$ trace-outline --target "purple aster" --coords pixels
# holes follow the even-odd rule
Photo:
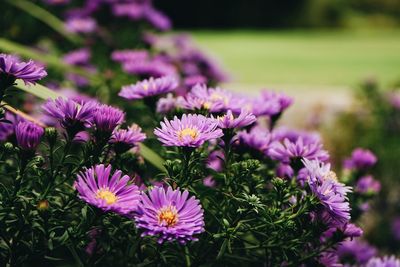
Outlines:
[[[11,136],[14,132],[14,125],[17,123],[18,119],[12,114],[8,112],[6,112],[4,118],[8,122],[2,121],[0,121],[0,141],[6,141],[10,135]]]
[[[183,244],[189,241],[195,241],[199,240],[194,235],[204,232],[204,222],[203,211],[199,201],[194,196],[189,199],[189,194],[186,190],[182,193],[179,189],[174,190],[169,186],[167,190],[162,187],[155,187],[147,194],[143,194],[141,198],[141,204],[135,217],[137,227],[144,230],[142,235],[157,236],[159,244],[165,241],[177,241]]]
[[[268,112],[264,115],[277,115],[281,113],[286,109],[293,103],[293,99],[290,97],[282,93],[277,93],[272,91],[268,91],[264,90],[261,94],[261,98],[264,102],[265,103],[271,102],[276,104],[278,108],[275,112],[269,113]]]
[[[139,76],[148,78],[153,77],[157,78],[165,76],[177,76],[177,71],[175,67],[171,64],[160,59],[150,59],[147,60],[130,61],[123,63],[122,67],[124,71],[130,74],[139,75]]]
[[[313,159],[317,159],[321,161],[326,161],[329,159],[329,155],[326,151],[322,149],[322,144],[318,143],[305,143],[302,137],[293,142],[288,139],[284,139],[283,143],[277,142],[274,144],[269,152],[270,157],[275,160],[278,160],[285,163],[289,163],[293,160],[304,158],[311,160]]]
[[[127,17],[133,20],[139,20],[143,18],[145,14],[145,13],[149,6],[148,2],[143,1],[145,2],[119,3],[117,2],[113,3],[112,8],[112,12],[114,16],[119,17]]]
[[[39,126],[34,123],[27,121],[20,121],[15,127],[15,133],[18,145],[21,149],[31,151],[31,150],[35,150],[38,145],[40,144],[41,138],[43,136],[44,132],[43,128]]]
[[[16,56],[4,54],[0,54],[0,82],[9,86],[13,84],[16,79],[20,79],[24,81],[25,84],[35,84],[39,80],[48,75],[46,71],[45,71],[43,67],[40,67],[31,60],[27,62],[23,62],[19,60]],[[0,85],[1,90],[2,85]]]
[[[93,115],[98,105],[95,101],[91,101],[83,103],[79,103],[73,100],[60,97],[54,100],[50,99],[42,106],[44,113],[51,117],[55,118],[60,123],[61,127],[65,128],[72,138],[80,131],[87,127],[91,127],[93,120]]]
[[[126,152],[126,151],[135,146],[140,142],[144,141],[146,139],[146,135],[140,130],[142,130],[138,125],[134,124],[132,126],[127,129],[118,129],[114,130],[109,142],[113,144],[117,152],[120,153]]]
[[[335,173],[330,170],[330,165],[321,163],[317,160],[311,161],[304,158],[302,161],[309,174],[308,182],[312,192],[319,200],[325,208],[324,212],[329,216],[324,216],[328,223],[330,223],[342,225],[350,220],[350,206],[348,201],[347,194],[351,191],[351,187],[346,186],[338,181]]]
[[[216,182],[214,178],[211,176],[207,176],[207,177],[203,179],[203,185],[207,187],[214,188],[216,186]]]
[[[322,252],[319,258],[320,259],[318,259],[322,266],[329,267],[340,267],[344,266],[339,262],[339,257],[338,257],[336,252],[331,250],[329,251]]]
[[[91,57],[91,53],[89,49],[87,48],[80,48],[82,49],[75,50],[68,53],[64,55],[63,60],[66,63],[72,65],[84,65],[88,64]]]
[[[144,61],[148,60],[150,56],[149,55],[148,51],[144,50],[117,50],[112,53],[111,57],[114,61],[122,63],[131,62]]]
[[[121,92],[120,90],[119,96],[131,100],[141,99],[143,98],[150,97],[170,92],[174,90],[178,85],[177,81],[174,77],[170,77],[166,77],[158,78],[156,79],[152,78],[137,82],[138,83],[126,86],[123,86]]]
[[[78,192],[79,198],[91,205],[95,206],[101,210],[115,212],[126,216],[136,210],[139,205],[140,199],[140,192],[137,186],[131,183],[131,178],[127,175],[122,176],[122,171],[116,170],[111,176],[111,165],[105,166],[102,164],[84,170],[77,175],[77,179],[75,183],[75,187]]]
[[[385,256],[381,258],[376,257],[369,260],[364,266],[365,267],[400,267],[400,259],[398,259],[393,255],[391,256]]]
[[[277,127],[279,128],[275,128],[273,132],[276,139],[282,141],[285,139],[289,139],[292,142],[296,142],[300,137],[302,138],[304,143],[307,144],[317,143],[321,143],[321,137],[319,133],[315,132],[304,131],[295,129],[291,129],[284,127]]]
[[[99,105],[93,115],[93,121],[96,126],[96,130],[103,132],[112,133],[115,128],[119,125],[123,123],[125,118],[125,115],[123,111],[117,108],[108,105],[102,104],[104,105]]]
[[[267,129],[263,127],[259,126],[255,126],[249,131],[242,131],[238,133],[238,136],[240,144],[247,146],[255,150],[257,150],[261,152],[265,155],[269,155],[270,150],[275,142],[275,139],[273,134]]]
[[[357,182],[355,189],[356,192],[364,194],[368,193],[372,193],[374,194],[379,192],[381,188],[381,185],[379,181],[374,179],[373,176],[369,175],[368,175],[360,178]]]
[[[377,157],[369,150],[360,148],[356,148],[352,153],[351,157],[345,160],[344,163],[344,167],[347,169],[365,170],[366,169],[373,166],[377,161]]]
[[[358,239],[355,239],[351,240],[347,240],[341,243],[337,249],[337,253],[342,260],[344,262],[347,258],[351,262],[355,262],[360,265],[364,264],[370,260],[371,258],[375,256],[377,252],[376,248],[373,247],[367,243]]]
[[[219,128],[224,129],[240,128],[248,126],[252,124],[256,121],[256,117],[252,114],[246,110],[242,109],[239,115],[240,116],[235,117],[232,112],[231,110],[228,110],[226,114],[222,116],[217,116],[218,126]]]
[[[182,99],[182,107],[186,109],[193,110],[199,110],[204,109],[208,110],[212,112],[221,112],[226,111],[229,109],[233,109],[234,112],[240,112],[241,109],[238,109],[236,102],[237,98],[230,92],[219,88],[208,88],[204,85],[198,85],[194,86],[190,92]]]
[[[191,88],[195,86],[197,84],[206,84],[207,82],[207,78],[201,75],[195,75],[187,77],[184,80],[184,85],[189,88]]]
[[[217,150],[210,153],[207,160],[207,167],[217,172],[221,172],[223,170],[223,166],[225,157],[223,152],[221,150]]]
[[[66,30],[73,33],[90,33],[96,30],[97,26],[97,21],[90,17],[70,17],[65,23]]]
[[[170,19],[164,14],[161,12],[151,7],[145,10],[145,17],[148,22],[157,29],[161,31],[166,31],[170,29],[172,27]]]
[[[172,93],[168,93],[166,97],[162,98],[159,99],[156,106],[156,111],[157,113],[166,114],[172,111],[176,108],[177,104],[177,100],[173,95]]]
[[[161,128],[156,128],[153,133],[158,137],[159,141],[163,143],[164,146],[177,146],[194,147],[198,147],[204,144],[204,142],[223,136],[222,130],[217,128],[217,123],[214,119],[208,118],[204,116],[195,114],[184,114],[180,120],[175,116],[173,120],[169,121],[165,117],[163,122],[161,122]]]

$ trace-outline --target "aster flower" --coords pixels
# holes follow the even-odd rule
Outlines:
[[[377,157],[369,150],[360,148],[356,148],[352,153],[351,157],[345,160],[344,163],[344,168],[349,169],[364,170],[373,166],[377,161]]]
[[[193,236],[204,232],[204,222],[203,211],[199,202],[194,196],[189,198],[189,194],[186,190],[182,192],[178,189],[174,190],[169,186],[167,190],[162,187],[155,187],[147,194],[143,194],[141,198],[141,204],[135,218],[137,227],[144,230],[142,236],[149,235],[158,237],[158,242],[171,241],[175,240],[183,244],[189,241],[195,241],[198,239]]]
[[[139,205],[140,199],[140,192],[137,186],[130,183],[130,177],[126,175],[122,176],[122,171],[116,170],[111,176],[111,165],[105,166],[102,164],[84,170],[77,175],[77,179],[74,186],[78,192],[78,197],[89,204],[94,206],[104,211],[109,211],[118,213],[122,215],[127,215],[136,210]]]
[[[36,149],[36,148],[40,143],[41,137],[43,136],[44,132],[43,128],[39,126],[34,123],[27,121],[20,121],[15,127],[15,132],[18,146],[22,149],[24,150],[31,151]]]
[[[45,71],[43,67],[40,67],[31,60],[27,62],[23,62],[18,59],[18,57],[4,54],[0,54],[0,91],[4,85],[8,87],[12,85],[16,79],[20,79],[24,81],[25,84],[35,84],[39,80],[48,75],[46,71]]]
[[[393,255],[391,256],[385,256],[381,258],[376,257],[369,260],[363,267],[400,267],[400,259],[398,259]]]
[[[121,92],[120,90],[119,96],[131,100],[141,99],[143,98],[150,97],[162,94],[173,91],[178,85],[177,80],[173,77],[163,77],[158,79],[151,78],[147,80],[140,81],[133,85],[123,86]]]
[[[14,132],[14,124],[16,124],[17,120],[17,119],[15,116],[8,112],[6,112],[4,118],[6,121],[3,120],[2,122],[0,119],[0,141],[4,141],[8,139],[8,137],[12,135]]]
[[[261,94],[261,98],[264,102],[265,103],[275,103],[277,109],[271,112],[268,112],[268,110],[265,110],[263,115],[266,115],[275,116],[280,114],[286,109],[293,103],[293,99],[290,97],[282,93],[278,93],[271,91],[264,90]],[[262,107],[261,105],[261,109],[262,111]],[[263,113],[263,111],[260,112]]]
[[[240,128],[248,126],[252,124],[256,121],[256,117],[252,114],[245,110],[243,108],[239,115],[235,118],[231,110],[228,110],[226,114],[222,116],[217,116],[218,126],[219,128],[224,129]]]
[[[58,120],[61,126],[66,129],[72,139],[78,132],[83,130],[83,129],[91,126],[93,121],[93,114],[97,108],[97,103],[93,101],[83,103],[79,103],[73,100],[60,97],[54,100],[49,99],[42,107],[45,114]]]
[[[67,31],[74,33],[90,33],[95,31],[97,27],[97,21],[90,17],[70,17],[65,23],[65,27]]]
[[[212,112],[221,112],[226,111],[229,109],[233,109],[236,113],[237,109],[233,108],[237,106],[234,100],[237,100],[231,92],[224,90],[220,88],[208,88],[204,85],[196,84],[192,89],[185,97],[181,99],[181,103],[183,108],[191,110],[199,110],[204,109],[208,110]]]
[[[347,194],[351,192],[351,188],[337,181],[336,174],[330,170],[330,165],[321,163],[317,160],[312,161],[305,159],[301,160],[309,173],[309,178],[308,182],[312,192],[319,200],[321,204],[325,207],[324,211],[329,215],[324,217],[326,218],[328,224],[337,224],[342,225],[350,220],[350,206],[348,201]]]
[[[193,114],[188,115],[184,114],[180,120],[175,116],[173,120],[169,121],[165,117],[163,122],[161,122],[161,128],[156,128],[153,133],[158,137],[159,141],[163,143],[163,145],[168,146],[198,147],[204,144],[204,142],[221,137],[223,134],[221,130],[217,128],[217,122],[213,119],[205,117],[201,115]]]
[[[318,143],[312,143],[306,144],[301,137],[295,142],[292,142],[288,139],[284,139],[283,143],[277,142],[274,145],[271,149],[269,153],[272,159],[282,161],[280,162],[289,163],[293,160],[304,158],[312,160],[313,159],[317,159],[321,161],[325,161],[329,159],[329,155],[326,151],[322,149],[322,144]]]
[[[96,126],[96,130],[103,132],[112,133],[115,128],[122,123],[123,123],[125,116],[124,112],[117,108],[108,105],[102,104],[104,105],[99,105],[93,115],[93,121]]]
[[[243,145],[247,146],[255,150],[257,150],[261,152],[265,155],[269,155],[270,149],[274,146],[272,145],[276,142],[275,139],[274,134],[272,133],[267,129],[260,126],[256,126],[251,129],[252,130],[246,131],[242,131],[238,133],[238,136],[240,144]]]
[[[166,31],[170,29],[172,25],[170,20],[166,15],[159,11],[151,7],[145,10],[145,17],[146,19],[152,26],[161,31]]]
[[[340,244],[337,250],[338,255],[342,261],[346,261],[344,260],[349,258],[351,263],[356,263],[360,265],[362,265],[368,262],[371,258],[375,256],[377,252],[376,248],[373,247],[364,241],[361,240],[356,238],[357,239],[350,240],[346,240]]]
[[[128,150],[144,140],[145,140],[146,136],[141,130],[143,130],[137,125],[135,124],[133,125],[127,129],[118,129],[114,130],[109,142],[113,144],[115,148],[115,149],[118,153],[122,153]]]
[[[377,193],[380,191],[381,187],[381,185],[379,181],[374,179],[373,176],[369,175],[368,175],[360,178],[357,182],[355,189],[356,192],[364,194],[367,193]]]
[[[68,64],[73,65],[84,65],[88,64],[91,57],[91,53],[89,49],[87,48],[80,48],[82,49],[75,50],[68,53],[63,56],[63,61]]]
[[[122,63],[131,62],[143,61],[148,60],[150,56],[147,50],[117,50],[112,53],[111,57],[114,61]]]
[[[141,77],[149,78],[152,77],[159,78],[165,76],[177,76],[177,71],[175,67],[170,63],[163,60],[159,58],[143,60],[134,61],[130,61],[123,63],[122,67],[124,71],[130,74],[138,75]]]
[[[173,93],[169,93],[166,97],[162,98],[159,99],[156,106],[156,111],[157,113],[166,114],[172,111],[176,108],[177,104],[177,100],[176,99],[172,94]]]

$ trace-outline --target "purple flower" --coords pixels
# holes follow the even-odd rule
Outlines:
[[[221,150],[217,150],[210,153],[207,160],[207,167],[215,171],[220,172],[223,170],[224,158],[225,158],[224,154]]]
[[[400,259],[398,259],[393,255],[391,256],[385,256],[381,258],[373,258],[368,261],[364,266],[365,267],[400,267]]]
[[[148,60],[150,56],[149,55],[148,51],[144,50],[117,50],[113,52],[111,56],[112,60],[122,63],[131,62],[143,61]]]
[[[43,128],[39,126],[34,123],[27,121],[20,121],[15,127],[15,131],[17,142],[18,145],[21,149],[30,151],[31,150],[35,150],[36,148],[40,143],[41,137],[43,136],[44,132]]]
[[[176,108],[177,104],[177,100],[176,99],[173,95],[172,93],[168,93],[166,97],[162,98],[159,99],[157,103],[156,109],[157,113],[166,114],[172,111]]]
[[[344,235],[349,238],[352,239],[356,237],[358,237],[362,236],[364,232],[363,231],[362,229],[354,224],[350,223],[349,223],[342,227],[344,229],[341,229]]]
[[[97,23],[93,18],[89,17],[70,17],[65,23],[65,27],[69,32],[76,33],[90,33],[96,30],[97,26]]]
[[[204,109],[208,110],[212,112],[222,112],[231,109],[236,112],[241,110],[236,103],[239,99],[235,98],[231,92],[224,90],[220,88],[208,88],[204,85],[200,85],[198,84],[192,88],[192,89],[181,101],[183,108],[191,110],[199,110]]]
[[[397,110],[400,110],[400,92],[398,91],[391,91],[393,92],[388,92],[386,96],[387,98],[387,100],[392,107]]]
[[[374,194],[379,192],[381,188],[381,185],[379,181],[374,179],[373,176],[369,175],[368,175],[360,178],[357,182],[355,189],[356,192],[364,194],[368,193],[372,193]]]
[[[137,186],[130,183],[131,181],[130,177],[126,175],[122,176],[122,172],[120,170],[116,170],[110,178],[111,170],[111,165],[105,166],[102,164],[84,170],[77,175],[77,179],[75,183],[75,187],[78,192],[79,198],[91,205],[95,206],[104,211],[112,211],[124,215],[128,215],[137,209],[140,201],[140,192]]]
[[[136,223],[138,228],[144,229],[142,236],[149,235],[158,237],[158,242],[162,243],[165,241],[172,241],[176,240],[183,244],[189,241],[195,241],[198,239],[194,235],[204,232],[204,222],[203,211],[199,202],[195,197],[188,198],[190,194],[186,190],[182,193],[178,190],[173,190],[170,186],[166,190],[162,187],[155,187],[147,194],[143,194],[141,198],[141,203],[138,212],[135,216]]]
[[[274,136],[269,130],[260,126],[255,126],[249,131],[242,131],[238,133],[238,136],[240,144],[245,145],[255,150],[257,150],[261,152],[265,155],[269,155],[270,150],[272,147],[275,141]]]
[[[142,129],[137,125],[135,124],[133,125],[127,129],[118,129],[114,130],[109,142],[113,144],[115,148],[115,149],[118,153],[122,153],[128,150],[136,145],[140,142],[144,141],[146,137],[146,135],[141,131]]]
[[[121,17],[127,17],[133,20],[138,20],[143,18],[145,14],[145,12],[149,5],[148,2],[144,1],[145,2],[141,2],[135,3],[137,2],[129,3],[119,3],[117,2],[113,3],[112,8],[112,12],[114,16]]]
[[[80,48],[82,49],[75,50],[68,53],[64,55],[63,60],[66,63],[72,65],[84,65],[88,64],[91,57],[91,53],[89,49],[87,48]]]
[[[6,141],[10,135],[11,136],[14,132],[14,124],[16,124],[18,120],[15,116],[8,112],[6,112],[5,115],[4,119],[8,121],[7,122],[3,121],[0,121],[0,141]]]
[[[231,110],[228,110],[226,114],[222,116],[217,116],[218,126],[219,128],[224,129],[240,128],[248,126],[252,124],[256,121],[256,117],[252,114],[245,110],[243,108],[239,115],[235,118]]]
[[[64,128],[74,137],[76,133],[82,130],[86,127],[91,127],[93,120],[93,114],[97,108],[97,103],[93,101],[83,103],[79,103],[73,100],[60,97],[54,100],[50,99],[42,106],[44,113],[52,117],[59,121],[60,125]]]
[[[265,102],[269,102],[276,103],[277,108],[278,109],[273,112],[267,112],[263,115],[277,115],[281,113],[286,109],[293,103],[293,99],[290,97],[282,93],[278,93],[264,90],[261,94],[261,99]]]
[[[275,160],[278,160],[285,163],[290,163],[292,160],[304,158],[311,160],[313,159],[317,159],[321,161],[326,161],[329,159],[329,155],[326,151],[322,149],[322,144],[318,143],[305,143],[301,137],[295,142],[291,142],[288,138],[284,140],[283,143],[277,142],[274,145],[271,149],[269,153],[270,157]]]
[[[312,192],[319,200],[321,204],[325,207],[324,211],[329,216],[324,216],[328,224],[332,223],[342,225],[350,220],[350,207],[347,196],[347,193],[351,192],[351,188],[337,181],[336,174],[330,170],[330,164],[325,165],[317,160],[312,161],[305,159],[301,160],[309,173],[309,178],[308,182]]]
[[[115,128],[119,125],[123,123],[125,116],[124,112],[117,108],[108,105],[102,104],[104,105],[99,105],[94,113],[93,117],[93,121],[96,126],[97,130],[101,131],[102,132],[112,133]]]
[[[319,258],[319,262],[320,262],[322,266],[329,267],[341,267],[342,265],[341,263],[340,265],[339,259],[335,251],[324,251],[326,252],[322,252]]]
[[[175,67],[171,64],[160,59],[148,59],[150,60],[135,61],[131,61],[125,62],[122,66],[124,71],[130,74],[139,75],[139,76],[148,78],[153,77],[157,78],[165,76],[177,76],[177,72]]]
[[[165,117],[163,122],[161,122],[161,128],[156,128],[153,133],[158,137],[159,141],[163,143],[163,145],[168,146],[177,146],[194,147],[198,147],[204,144],[204,142],[221,137],[223,134],[221,130],[217,128],[217,122],[213,119],[205,117],[201,115],[193,114],[184,114],[180,120],[175,116],[173,120],[169,121]]]
[[[204,186],[212,188],[216,186],[216,182],[214,178],[211,176],[207,176],[207,177],[203,179],[203,184]]]
[[[149,8],[147,8],[145,12],[145,17],[149,23],[157,29],[161,31],[166,31],[170,29],[172,25],[171,26],[171,22],[169,18],[161,12],[151,7]]]
[[[133,85],[123,86],[121,92],[120,90],[119,96],[131,100],[135,100],[158,95],[173,91],[178,85],[177,81],[174,77],[170,77],[166,77],[158,78],[157,79],[151,78],[147,80],[140,81]]]
[[[0,83],[9,84],[10,87],[16,79],[20,79],[24,81],[25,84],[35,84],[39,80],[48,75],[46,71],[45,71],[43,67],[40,67],[31,60],[27,62],[22,62],[15,56],[3,54],[0,54]],[[0,89],[2,86],[0,84]]]
[[[347,169],[365,170],[366,169],[373,166],[377,161],[377,157],[369,150],[360,148],[356,148],[352,153],[351,157],[349,158],[344,161],[344,167]]]
[[[367,243],[358,239],[355,239],[351,240],[347,240],[341,243],[337,249],[337,253],[342,260],[347,259],[351,259],[351,262],[355,262],[354,261],[358,264],[364,264],[370,260],[368,259],[370,259],[375,256],[377,252],[375,248],[371,246]]]

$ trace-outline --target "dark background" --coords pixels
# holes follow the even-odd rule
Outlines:
[[[258,28],[280,28],[303,27],[339,27],[346,26],[349,17],[353,17],[355,15],[363,17],[378,23],[387,22],[398,23],[400,16],[400,0],[200,0],[155,0],[155,5],[171,17],[174,24],[175,28]]]

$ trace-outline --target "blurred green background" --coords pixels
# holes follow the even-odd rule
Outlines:
[[[197,31],[193,33],[195,40],[205,49],[214,54],[231,73],[234,84],[248,85],[249,88],[263,86],[294,85],[300,87],[308,86],[312,87],[317,86],[322,88],[347,87],[355,84],[367,77],[374,77],[387,84],[398,78],[400,73],[400,29],[358,29],[336,30],[299,30],[265,31]]]

